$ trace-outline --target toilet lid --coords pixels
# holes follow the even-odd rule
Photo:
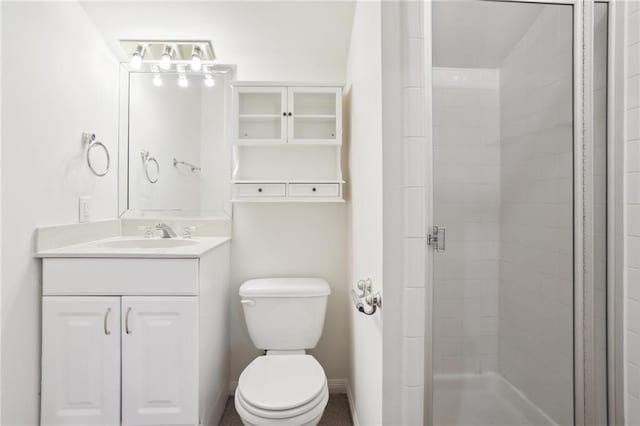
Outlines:
[[[258,357],[247,366],[240,376],[238,386],[238,390],[245,401],[256,407],[266,410],[288,410],[309,403],[321,393],[326,383],[326,377],[320,364],[311,355],[269,355]]]

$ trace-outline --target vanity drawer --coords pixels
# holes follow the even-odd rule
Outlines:
[[[268,183],[262,184],[258,183],[254,184],[234,184],[235,194],[236,197],[285,197],[285,183]]]
[[[297,183],[295,184],[289,184],[289,196],[294,197],[339,197],[339,184],[330,184],[324,183],[320,184],[308,183]]]
[[[125,258],[52,258],[43,260],[43,295],[197,295],[199,284],[199,264],[198,259],[171,259],[167,258],[157,259]]]

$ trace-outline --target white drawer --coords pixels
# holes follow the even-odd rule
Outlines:
[[[297,183],[295,184],[289,184],[289,196],[294,197],[339,197],[339,184],[330,184],[324,183],[320,184],[308,183]]]
[[[172,259],[110,258],[80,258],[76,259],[66,258],[43,259],[43,295],[197,295],[199,284],[199,264],[198,259]]]
[[[254,184],[243,184],[234,184],[234,193],[235,197],[285,197],[285,184],[276,183]]]

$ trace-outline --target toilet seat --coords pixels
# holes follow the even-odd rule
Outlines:
[[[241,374],[235,396],[235,403],[238,413],[246,424],[315,424],[321,416],[328,401],[328,387],[325,374],[321,366],[312,356],[303,354],[293,355],[274,355],[260,356],[250,363]]]

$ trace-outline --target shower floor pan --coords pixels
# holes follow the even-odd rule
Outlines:
[[[557,424],[523,394],[500,375],[490,372],[481,374],[447,375],[434,375],[434,426],[554,426]]]

